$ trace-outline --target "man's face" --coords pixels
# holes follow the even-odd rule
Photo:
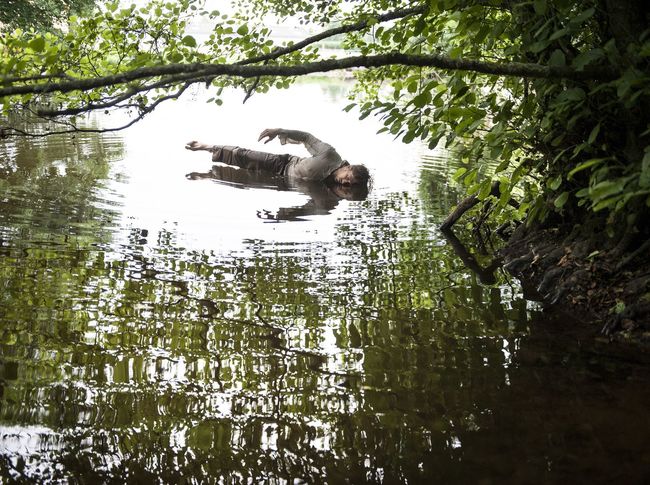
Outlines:
[[[340,184],[345,185],[352,185],[358,182],[357,181],[350,166],[345,166],[338,169],[335,173],[335,181]]]

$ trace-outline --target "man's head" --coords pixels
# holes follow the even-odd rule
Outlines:
[[[370,174],[367,168],[363,165],[349,165],[349,164],[341,167],[335,171],[334,171],[332,175],[334,182],[344,185],[367,185],[370,178]]]
[[[336,183],[328,184],[330,190],[339,198],[351,201],[361,201],[366,199],[369,193],[369,189],[368,184],[344,185]]]

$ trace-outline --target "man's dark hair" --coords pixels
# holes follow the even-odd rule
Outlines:
[[[358,184],[368,185],[370,177],[370,173],[368,169],[363,165],[357,164],[355,165],[350,165],[350,168]]]
[[[362,184],[346,185],[338,184],[334,183],[334,184],[329,185],[330,189],[337,197],[348,200],[353,201],[361,201],[366,199],[369,193],[369,188],[368,184]]]

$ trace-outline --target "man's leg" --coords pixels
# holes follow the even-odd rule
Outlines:
[[[266,171],[281,175],[283,175],[290,158],[290,155],[281,155],[245,149],[241,147],[216,145],[212,147],[212,161],[217,162],[221,162],[230,165],[234,165],[245,169],[257,171]]]
[[[291,162],[299,160],[301,158],[286,154],[280,155],[257,151],[250,150],[234,146],[210,145],[194,141],[186,143],[186,149],[194,151],[208,151],[212,153],[212,161],[233,165],[250,170],[260,170],[267,171],[284,176],[286,166]]]

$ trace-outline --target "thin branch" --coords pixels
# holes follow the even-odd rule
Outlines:
[[[177,92],[160,98],[150,105],[142,110],[138,116],[127,123],[118,127],[106,128],[82,128],[74,127],[68,130],[48,131],[41,133],[34,133],[11,127],[4,127],[0,130],[3,137],[14,135],[18,135],[32,137],[42,137],[54,135],[77,133],[100,133],[120,131],[128,128],[144,118],[148,114],[152,112],[158,105],[165,101],[172,99],[178,99],[189,87],[192,83],[185,83]]]
[[[41,116],[64,116],[75,115],[91,111],[112,108],[140,93],[162,88],[167,88],[179,83],[195,77],[195,73],[191,75],[166,77],[157,82],[150,84],[146,84],[139,86],[132,86],[123,94],[107,101],[95,104],[91,103],[75,108],[69,108],[57,110],[55,109],[40,109],[36,112]],[[128,105],[128,107],[139,107],[139,105]]]
[[[246,103],[247,100],[252,96],[260,82],[261,78],[260,76],[257,76],[251,85],[247,90],[246,94],[243,100],[242,104]]]
[[[370,25],[367,19],[362,21],[326,30],[292,45],[287,47],[274,49],[271,53],[236,62],[235,65],[246,65],[261,62],[267,64],[269,60],[273,60],[292,52],[300,50],[312,44],[337,35],[362,30]],[[394,20],[417,14],[425,14],[427,10],[426,4],[421,6],[398,10],[384,14],[375,17],[377,23],[382,23],[387,21]],[[252,96],[262,77],[258,76],[247,90],[243,103],[245,103]]]
[[[155,89],[167,88],[182,83],[186,83],[186,88],[193,83],[204,82],[204,78],[199,71],[190,73],[164,77],[157,82],[136,87],[132,86],[127,93],[100,104],[93,105],[92,103],[76,108],[56,109],[40,109],[35,113],[40,116],[49,117],[75,115],[101,109],[106,109],[114,107],[125,108],[140,108],[143,106],[133,104],[123,105],[119,106],[119,103],[126,101],[141,92],[148,92]]]
[[[147,91],[152,88],[143,89],[129,88],[125,93],[110,100],[102,103],[92,104],[94,103],[89,103],[80,107],[74,108],[68,108],[59,110],[53,109],[39,109],[35,112],[40,116],[50,117],[55,116],[68,116],[75,115],[91,111],[107,109],[113,107],[114,107],[120,103],[128,100],[138,93],[143,91]]]
[[[307,46],[336,35],[362,30],[369,26],[369,20],[364,20],[359,22],[330,29],[324,31],[287,47],[276,49],[270,53],[234,63],[237,65],[247,65],[276,59],[286,54],[300,50]],[[417,14],[423,14],[427,12],[428,7],[427,4],[405,9],[401,9],[374,17],[378,23],[394,20]]]

